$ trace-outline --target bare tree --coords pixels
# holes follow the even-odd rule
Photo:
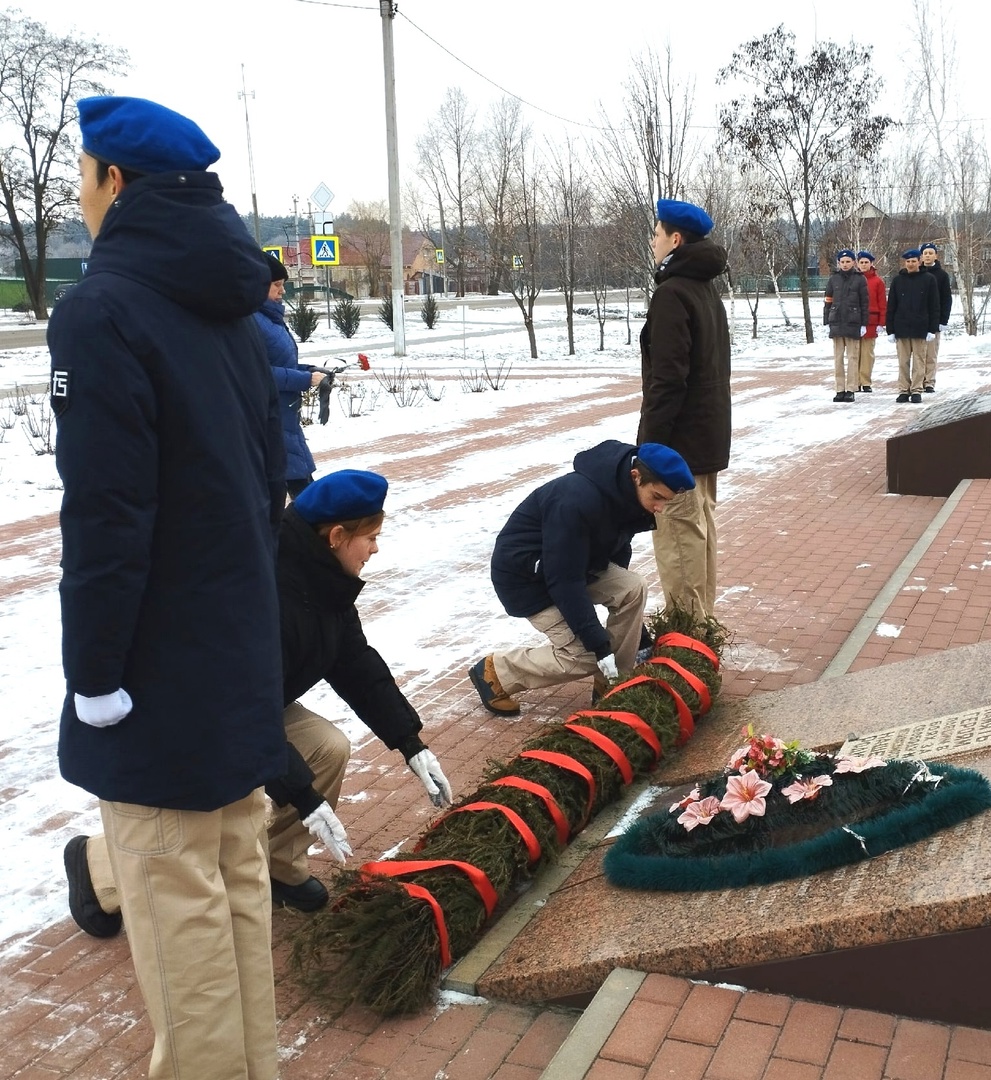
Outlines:
[[[77,171],[75,150],[68,131],[77,118],[75,100],[83,96],[110,92],[101,79],[124,73],[128,54],[94,39],[52,34],[44,25],[13,10],[0,13],[0,130],[5,137],[0,138],[0,196],[5,220],[0,227],[0,238],[14,246],[23,266],[28,297],[36,318],[47,319],[45,292],[47,243],[54,228],[76,208]]]
[[[347,212],[353,220],[346,232],[342,229],[341,245],[351,250],[361,262],[368,275],[370,297],[377,297],[381,294],[383,270],[389,263],[391,254],[387,204],[382,200],[371,202],[353,202]],[[403,268],[397,269],[401,279]]]
[[[550,150],[550,172],[548,186],[548,205],[550,232],[554,245],[562,293],[565,303],[569,355],[574,355],[574,298],[580,270],[582,239],[591,221],[592,191],[586,172],[579,164],[574,144],[570,137],[566,137],[562,147]]]
[[[521,311],[529,342],[531,359],[538,356],[533,319],[533,311],[536,299],[542,288],[541,243],[544,216],[541,195],[544,188],[544,167],[535,151],[529,126],[522,126],[519,133],[518,144],[513,157],[513,170],[507,192],[507,215],[509,243],[504,257],[506,261],[506,278],[511,292]]]
[[[497,295],[506,280],[507,267],[512,264],[507,259],[510,230],[508,196],[513,177],[518,168],[518,155],[521,143],[522,120],[519,99],[505,97],[494,105],[490,113],[488,126],[479,134],[476,200],[476,217],[487,241],[486,264],[488,281],[487,290],[490,295]]]
[[[741,81],[748,89],[720,110],[722,145],[737,151],[741,169],[763,171],[788,214],[795,234],[795,253],[803,304],[807,342],[814,340],[809,300],[809,260],[815,212],[831,202],[835,178],[855,160],[873,161],[892,119],[872,113],[878,86],[870,67],[871,49],[852,43],[844,48],[831,42],[818,42],[804,62],[796,55],[794,34],[781,27],[734,50],[731,62],[720,72],[719,81]]]
[[[468,242],[469,208],[475,202],[476,172],[472,165],[472,158],[476,147],[475,114],[460,88],[448,88],[442,105],[417,143],[422,176],[430,190],[439,215],[440,245],[445,250],[445,264],[453,272],[457,297],[464,296],[466,288],[466,272],[470,255]]]
[[[686,168],[695,149],[688,139],[694,100],[694,80],[681,84],[674,76],[671,45],[667,45],[661,58],[652,49],[633,60],[633,73],[625,83],[624,114],[617,125],[604,116],[603,132],[596,157],[602,183],[605,215],[616,226],[617,251],[625,264],[641,278],[645,297],[650,291],[653,268],[648,241],[656,223],[656,203],[659,198],[682,198]]]
[[[928,148],[935,146],[935,171],[933,176],[936,210],[948,241],[950,261],[954,264],[966,333],[976,335],[978,324],[974,292],[988,239],[988,154],[982,138],[975,133],[972,124],[957,120],[952,82],[957,69],[955,42],[939,3],[936,18],[932,15],[929,0],[913,0],[914,30],[921,69],[915,88],[914,104]]]

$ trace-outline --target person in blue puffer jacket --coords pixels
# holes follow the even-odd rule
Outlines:
[[[286,487],[292,499],[313,480],[315,463],[306,441],[300,421],[301,396],[304,391],[317,385],[325,374],[309,365],[299,365],[297,343],[285,323],[283,299],[288,272],[282,261],[270,254],[272,280],[268,298],[260,310],[253,315],[263,340],[279,397],[286,455]]]

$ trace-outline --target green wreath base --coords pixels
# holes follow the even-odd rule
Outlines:
[[[883,768],[837,775],[832,787],[822,788],[817,799],[791,804],[779,791],[792,777],[782,777],[768,795],[766,815],[736,823],[729,812],[720,812],[709,825],[699,825],[690,832],[677,822],[678,812],[661,811],[641,819],[617,840],[604,859],[605,874],[612,884],[636,890],[701,891],[768,883],[816,873],[869,858],[924,838],[991,807],[991,786],[981,773],[940,763],[892,760]],[[699,785],[701,796],[725,794],[727,776],[717,776]],[[801,771],[805,775],[832,773],[835,763],[825,754]],[[921,769],[941,778],[937,784],[916,779]]]

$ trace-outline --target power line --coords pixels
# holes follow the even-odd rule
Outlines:
[[[399,9],[394,13],[406,21],[410,26],[460,65],[502,93],[520,102],[529,108],[568,125],[601,132],[613,130],[608,127],[570,119],[534,103],[495,81],[451,50],[414,22]],[[298,3],[305,3],[318,6],[361,10],[378,14],[378,7],[336,2],[336,0],[294,0]],[[710,124],[689,123],[686,129],[700,131],[720,131],[720,124]],[[947,124],[986,123],[988,118],[972,117],[943,122]],[[898,120],[900,127],[916,127],[926,125],[930,121],[923,119]]]
[[[400,11],[396,12],[412,27],[457,62],[477,76],[497,89],[502,93],[519,101],[528,107],[569,125],[600,131],[609,130],[600,126],[567,118],[539,106],[508,89],[478,70],[434,38]]]

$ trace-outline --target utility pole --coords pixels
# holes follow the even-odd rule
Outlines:
[[[293,195],[293,212],[296,246],[296,272],[297,302],[302,293],[302,274],[301,245],[299,229],[298,206],[298,195]]]
[[[396,357],[406,356],[402,238],[402,225],[400,199],[396,112],[395,76],[393,40],[393,21],[396,11],[396,4],[391,0],[379,0],[383,31],[388,178],[390,217],[394,350]]]
[[[244,106],[246,130],[250,185],[253,211],[254,229],[256,241],[261,247],[259,218],[251,139],[247,101],[248,93],[245,88],[245,73],[243,62],[241,66],[242,78],[242,91],[238,93],[238,98],[244,101]],[[249,95],[254,98],[254,91]]]

